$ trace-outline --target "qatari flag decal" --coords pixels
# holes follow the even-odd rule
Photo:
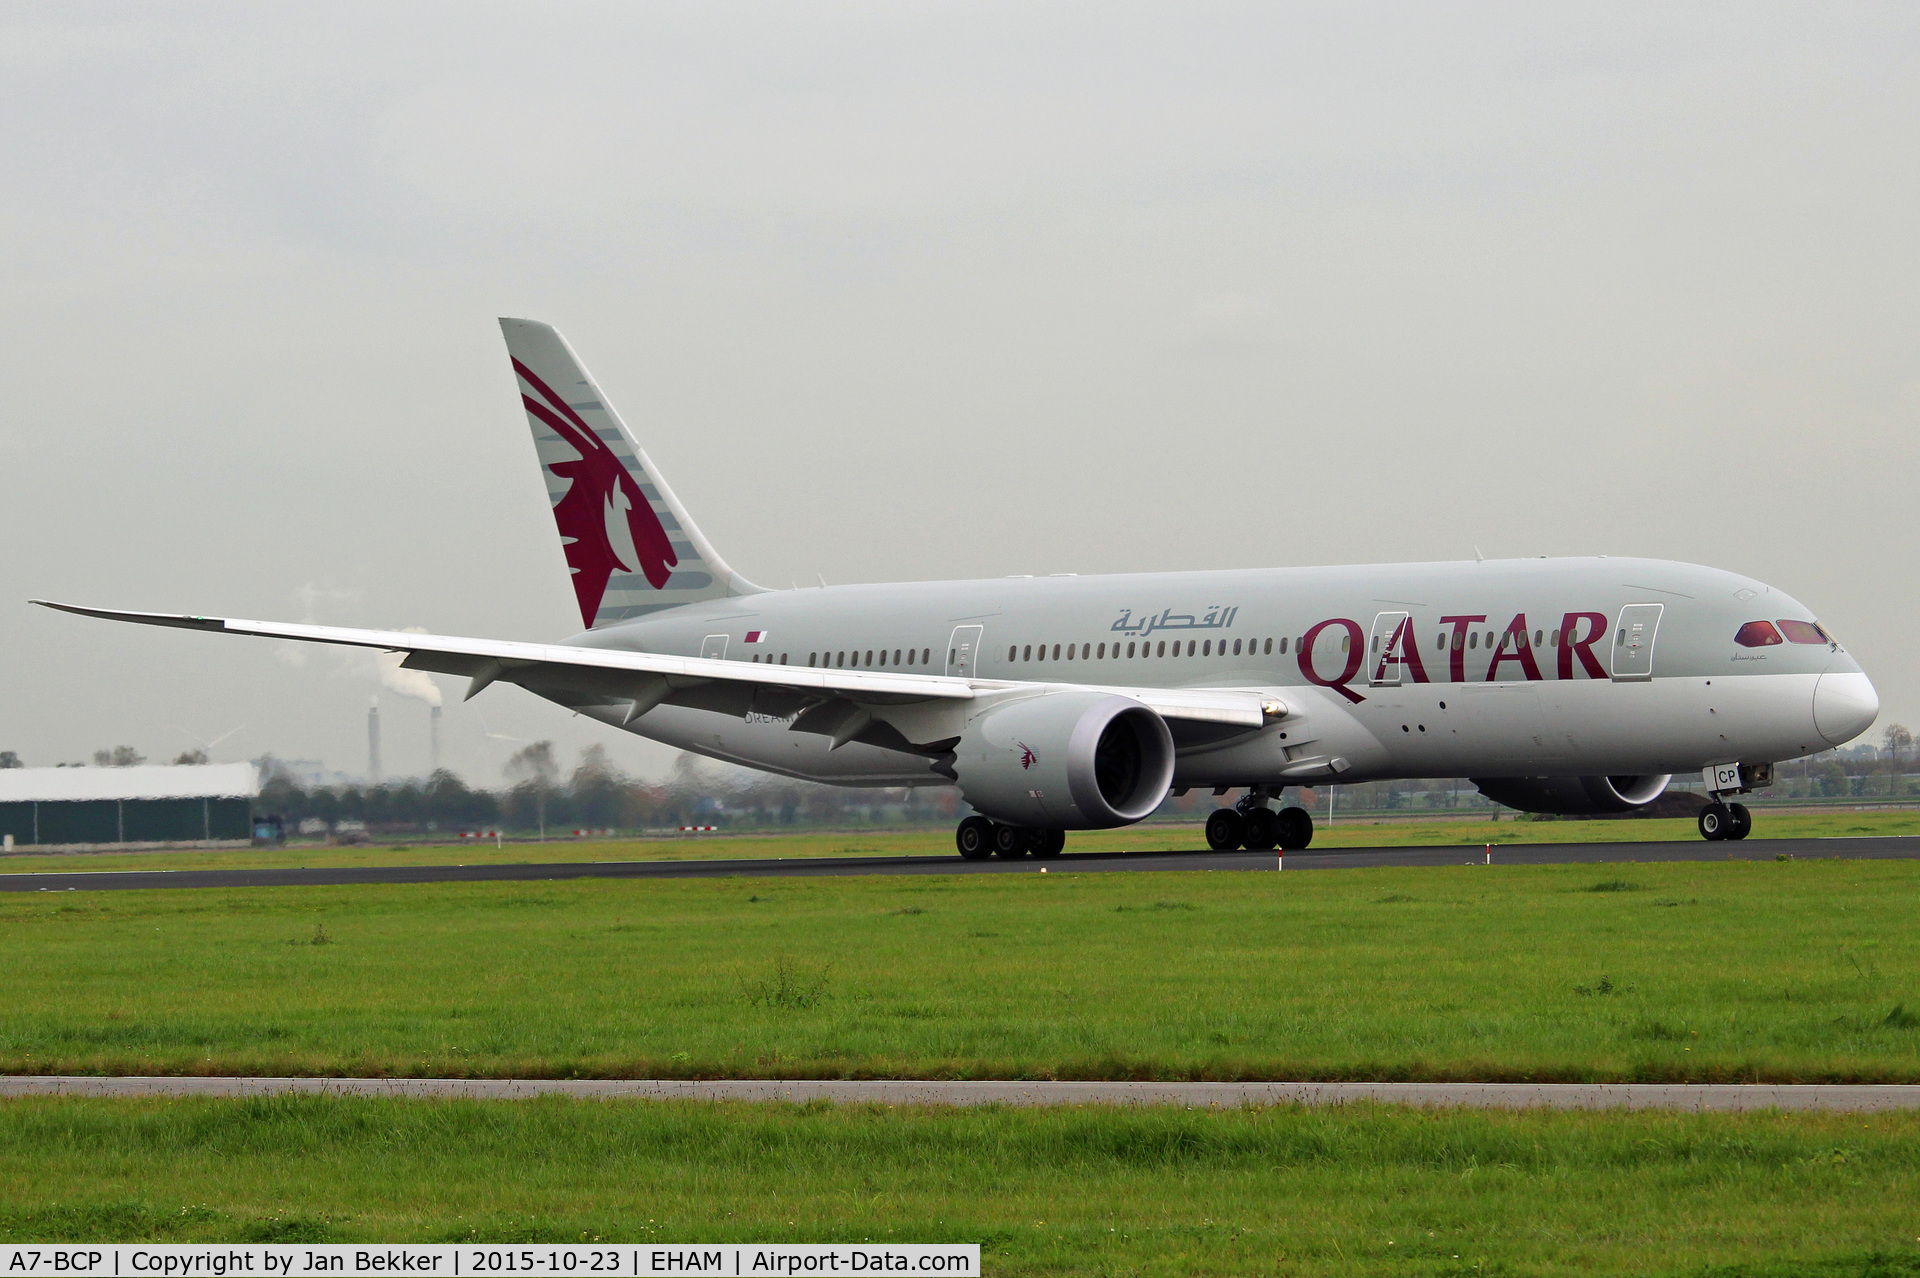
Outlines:
[[[746,633],[743,641],[750,644],[763,642],[766,637],[766,632],[758,630],[754,630]]]

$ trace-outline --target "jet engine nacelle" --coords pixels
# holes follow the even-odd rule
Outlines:
[[[1624,812],[1643,807],[1661,796],[1671,779],[1671,774],[1618,776],[1472,778],[1482,794],[1496,802],[1521,811],[1557,815],[1583,815]]]
[[[1136,700],[1110,693],[1063,691],[1019,699],[991,708],[970,723],[955,748],[952,768],[965,798],[978,812],[1000,822],[1035,828],[1072,829],[1108,828],[1136,822],[1154,811],[1168,794],[1173,774],[1175,746],[1161,716]]]

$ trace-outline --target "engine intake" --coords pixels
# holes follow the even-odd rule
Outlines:
[[[1092,692],[1053,692],[1009,702],[991,708],[971,722],[955,748],[952,769],[968,802],[982,814],[1005,823],[1040,828],[1071,829],[1109,828],[1138,821],[1153,812],[1166,797],[1173,777],[1174,746],[1165,722],[1147,706],[1121,695]]]
[[[1619,776],[1472,778],[1481,793],[1493,801],[1521,811],[1557,815],[1580,815],[1624,812],[1643,807],[1660,797],[1671,779],[1671,774]]]

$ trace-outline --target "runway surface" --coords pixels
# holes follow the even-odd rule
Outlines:
[[[48,1095],[111,1097],[196,1096],[231,1097],[307,1094],[426,1099],[523,1099],[546,1094],[601,1100],[724,1100],[962,1106],[1166,1105],[1215,1109],[1277,1104],[1332,1105],[1365,1102],[1433,1107],[1738,1111],[1765,1110],[1869,1112],[1920,1108],[1920,1085],[1876,1085],[1364,1083],[1302,1082],[1241,1083],[845,1081],[527,1080],[25,1076],[0,1078],[0,1097]]]
[[[1049,860],[965,861],[956,855],[677,861],[628,861],[367,867],[0,873],[0,890],[14,892],[560,880],[587,878],[701,878],[739,876],[819,876],[889,874],[980,874],[1133,871],[1275,871],[1278,863],[1273,853],[1195,851],[1070,853]],[[1729,860],[1772,860],[1781,857],[1899,859],[1920,857],[1920,835],[1899,837],[1750,840],[1737,843],[1680,842],[1493,845],[1493,864],[1557,864]],[[1312,850],[1286,854],[1285,870],[1458,865],[1483,862],[1488,853],[1480,846],[1442,846]]]

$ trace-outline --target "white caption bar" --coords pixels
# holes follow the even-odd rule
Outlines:
[[[445,1278],[636,1278],[641,1275],[717,1275],[732,1278],[765,1275],[980,1275],[979,1244],[867,1244],[762,1244],[532,1245],[208,1244],[0,1246],[0,1278],[41,1278],[302,1278],[319,1275]]]

